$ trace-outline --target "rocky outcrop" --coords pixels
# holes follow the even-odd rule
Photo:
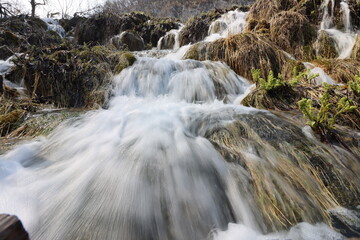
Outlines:
[[[33,45],[39,47],[53,46],[59,44],[63,41],[55,31],[49,30],[45,22],[40,19],[36,18],[18,17],[14,17],[6,19],[0,19],[0,45],[9,48],[13,52],[24,52],[28,49]]]
[[[196,16],[188,21],[184,27],[180,32],[179,36],[180,42],[180,46],[186,45],[190,43],[194,43],[198,42],[202,40],[208,35],[208,31],[211,24],[214,21],[222,15],[226,11],[222,10],[216,10],[212,12],[209,12],[200,16]]]
[[[132,30],[148,21],[150,17],[142,13],[133,13],[122,15],[111,13],[104,14],[99,14],[85,20],[80,21],[76,26],[75,31],[75,38],[78,44],[84,44],[82,43],[93,44],[105,44],[114,36],[124,31],[128,30]]]
[[[111,74],[117,72],[118,66],[121,62],[122,69],[132,64],[135,60],[134,55],[124,52],[114,52],[100,46],[90,48],[86,47],[63,46],[56,48],[42,48],[33,50],[28,52],[29,60],[26,61],[24,56],[16,61],[19,67],[25,68],[24,82],[27,89],[31,96],[32,100],[38,103],[52,103],[59,107],[92,107],[104,104],[110,85],[110,78]]]
[[[354,156],[330,150],[308,137],[302,128],[296,127],[303,124],[294,121],[294,116],[288,116],[293,120],[287,121],[281,117],[277,117],[272,114],[258,112],[249,114],[240,114],[229,123],[221,125],[208,132],[205,136],[232,167],[232,172],[236,173],[237,179],[236,184],[249,202],[259,219],[264,219],[266,231],[272,231],[290,227],[296,223],[304,221],[313,222],[326,222],[330,224],[329,209],[340,205],[350,208],[359,204],[359,191],[360,187],[357,175],[359,171],[356,155],[358,147],[359,138],[350,133],[349,148],[355,149]],[[341,147],[336,143],[336,148]],[[304,204],[308,207],[303,208]]]
[[[0,214],[0,239],[3,240],[29,240],[29,237],[20,220],[15,216],[8,215],[4,214]]]
[[[178,29],[180,26],[178,22],[173,19],[167,18],[154,18],[147,22],[141,26],[139,26],[135,29],[142,38],[144,41],[145,45],[147,45],[147,48],[157,47],[157,44],[160,38],[164,36],[168,32],[173,29]]]
[[[114,37],[111,40],[112,45],[116,47],[118,50],[122,50],[139,51],[144,50],[145,47],[143,39],[135,32],[131,31],[125,31],[121,33],[121,34]]]

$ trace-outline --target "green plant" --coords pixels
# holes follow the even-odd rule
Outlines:
[[[290,85],[293,86],[297,85],[300,81],[300,80],[304,79],[305,81],[309,82],[318,77],[320,75],[318,74],[311,74],[310,69],[308,69],[302,72],[299,72],[296,66],[294,66],[293,71],[293,77],[290,81]]]
[[[270,71],[267,77],[267,80],[263,79],[265,78],[260,77],[260,70],[258,69],[251,69],[251,72],[253,80],[257,83],[256,84],[260,86],[260,89],[268,91],[271,91],[276,89],[287,85],[281,74],[277,74],[279,75],[277,77],[275,77],[273,71]]]
[[[345,97],[341,98],[338,102],[335,109],[334,108],[332,103],[330,103],[330,85],[324,83],[325,92],[319,99],[320,108],[318,111],[313,105],[313,100],[304,98],[298,102],[299,108],[303,114],[308,120],[307,125],[311,126],[312,128],[317,129],[322,128],[331,129],[335,123],[336,119],[341,115],[347,112],[354,111],[357,107],[353,105],[352,101]],[[335,114],[330,113],[335,111]]]
[[[360,95],[360,75],[355,75],[354,77],[354,81],[350,81],[349,83],[349,87],[356,95]]]

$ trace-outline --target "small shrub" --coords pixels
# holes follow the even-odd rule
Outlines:
[[[319,74],[312,74],[310,73],[310,69],[308,69],[302,72],[299,72],[296,66],[293,69],[293,77],[290,81],[290,85],[293,86],[297,85],[301,80],[305,80],[306,82],[310,82],[319,76]]]
[[[276,77],[274,75],[273,71],[270,70],[266,81],[264,78],[260,77],[260,70],[258,69],[252,69],[251,71],[253,79],[260,88],[260,89],[268,91],[271,91],[287,85],[281,74],[277,74],[279,75]]]
[[[360,95],[360,75],[355,75],[354,80],[355,81],[349,81],[349,88],[353,91],[355,95]]]
[[[341,98],[337,104],[336,109],[330,101],[330,92],[329,94],[330,86],[324,82],[324,86],[326,90],[324,94],[320,98],[320,109],[316,110],[313,105],[313,100],[304,98],[298,102],[299,108],[303,114],[308,120],[307,125],[311,126],[314,129],[331,129],[335,123],[336,119],[341,115],[345,113],[350,112],[356,109],[357,107],[353,105],[352,101],[345,97]],[[331,111],[335,112],[335,114],[331,114]]]

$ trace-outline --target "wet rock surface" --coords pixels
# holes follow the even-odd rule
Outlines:
[[[3,240],[29,240],[29,237],[20,220],[15,216],[13,216],[5,214],[0,214],[0,239]]]

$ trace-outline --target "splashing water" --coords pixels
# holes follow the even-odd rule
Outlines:
[[[49,138],[23,145],[0,157],[0,211],[18,215],[31,235],[31,239],[39,240],[52,239],[157,239],[161,240],[176,239],[207,239],[214,229],[220,230],[213,236],[217,239],[231,239],[240,236],[244,239],[264,239],[264,233],[276,228],[268,228],[264,216],[273,216],[257,207],[251,184],[251,169],[258,169],[257,174],[262,174],[262,169],[267,169],[262,181],[274,190],[272,194],[278,195],[281,187],[284,194],[283,205],[287,206],[286,199],[291,198],[291,204],[300,204],[303,208],[304,219],[321,220],[321,214],[315,209],[337,206],[331,202],[331,195],[323,192],[310,175],[300,168],[293,166],[300,182],[310,188],[297,193],[299,185],[291,186],[287,180],[295,177],[284,177],[276,171],[290,164],[291,159],[301,162],[301,156],[287,157],[282,151],[288,150],[290,155],[297,151],[290,146],[272,148],[275,137],[286,137],[284,130],[295,131],[289,138],[293,141],[298,138],[300,142],[317,148],[318,155],[329,151],[324,149],[319,144],[306,141],[301,129],[283,122],[281,127],[279,119],[266,112],[238,105],[225,104],[222,99],[230,103],[243,95],[250,86],[246,80],[238,76],[222,63],[141,58],[135,64],[114,78],[113,96],[108,108],[90,112],[80,119],[63,124]],[[221,147],[221,142],[231,144],[234,139],[226,140],[216,129],[220,129],[241,120],[247,127],[236,130],[242,132],[237,147],[229,151],[241,151],[238,165],[225,158],[215,146]],[[293,232],[300,234],[304,239],[312,233],[315,239],[328,239],[327,236],[339,236],[331,230],[323,226],[303,224],[298,229],[306,229],[277,233],[273,236],[295,236]],[[323,154],[328,163],[335,164],[335,153]],[[230,222],[239,222],[237,226],[224,232]],[[339,166],[350,180],[353,174]],[[320,230],[325,233],[324,238],[315,234]],[[319,193],[319,199],[310,199],[313,194]],[[249,163],[250,171],[243,167]],[[275,181],[282,184],[273,185]]]

